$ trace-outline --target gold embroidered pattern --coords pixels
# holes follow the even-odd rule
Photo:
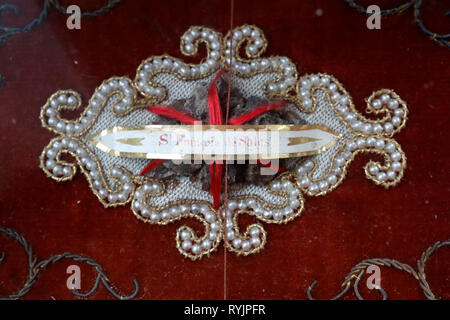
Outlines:
[[[295,64],[288,58],[279,56],[261,57],[268,45],[263,32],[255,26],[245,25],[235,29],[223,38],[221,34],[206,27],[191,27],[181,38],[180,48],[182,53],[189,56],[195,55],[201,42],[207,45],[207,57],[198,64],[189,64],[168,55],[154,56],[144,60],[138,68],[135,80],[116,76],[104,81],[96,90],[78,119],[68,120],[61,117],[60,111],[81,109],[81,97],[77,92],[70,90],[61,90],[52,95],[42,108],[40,118],[43,126],[58,135],[44,149],[40,157],[40,166],[47,176],[57,181],[72,180],[78,168],[86,177],[94,194],[105,207],[125,205],[130,202],[133,213],[138,219],[151,224],[164,225],[183,218],[195,218],[203,224],[205,231],[202,237],[197,236],[192,228],[185,226],[179,228],[176,235],[176,247],[183,255],[194,260],[214,252],[222,240],[227,249],[241,255],[249,255],[260,251],[266,245],[267,235],[261,223],[251,224],[243,233],[239,230],[237,220],[240,214],[253,215],[259,222],[280,224],[287,223],[300,215],[304,207],[304,195],[314,196],[326,194],[338,186],[344,178],[349,164],[358,153],[367,152],[384,155],[384,164],[372,160],[364,167],[367,178],[386,188],[396,185],[402,178],[406,163],[406,157],[400,146],[392,137],[405,126],[408,112],[405,102],[392,90],[384,89],[374,92],[367,100],[367,112],[384,116],[376,120],[369,119],[357,112],[351,98],[341,84],[332,76],[325,74],[316,74],[299,77]],[[303,160],[296,169],[279,175],[265,190],[282,200],[281,204],[265,200],[258,194],[248,194],[230,197],[226,205],[215,211],[210,202],[186,198],[172,201],[156,207],[151,200],[167,195],[166,185],[160,180],[135,175],[123,166],[113,166],[107,173],[91,148],[87,135],[102,113],[110,113],[117,118],[122,118],[145,106],[160,103],[168,98],[169,91],[158,79],[158,75],[172,75],[185,83],[206,78],[215,74],[221,68],[229,69],[231,63],[233,76],[251,81],[251,77],[261,74],[277,74],[276,78],[266,82],[262,89],[268,99],[281,99],[291,101],[304,115],[313,115],[319,108],[319,99],[325,99],[336,122],[342,123],[348,132],[342,132],[342,138],[334,153],[326,162],[328,171],[320,173],[317,159],[313,157]],[[69,162],[63,158],[64,154],[72,156],[76,163]],[[134,140],[118,142],[136,144],[141,141]],[[245,44],[245,57],[239,54]],[[291,143],[305,143],[299,140]]]

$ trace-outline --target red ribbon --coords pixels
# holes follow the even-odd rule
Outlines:
[[[174,119],[186,124],[192,125],[199,122],[200,121],[192,117],[188,114],[177,110],[174,108],[170,106],[148,106],[147,110],[155,114]]]
[[[209,87],[208,92],[207,100],[209,111],[209,124],[214,125],[222,125],[222,114],[217,87],[217,81],[224,72],[223,68],[216,76]],[[210,190],[213,197],[214,208],[218,209],[220,205],[220,199],[222,184],[222,180],[223,164],[222,160],[211,161],[210,168],[211,185]],[[177,110],[171,106],[158,105],[160,106],[151,106],[147,107],[147,110],[155,114],[174,119],[182,123],[190,125],[201,122],[188,114]],[[259,106],[250,112],[234,118],[229,121],[228,124],[233,125],[239,125],[245,123],[262,114],[268,111],[277,109],[285,105],[286,101],[280,101],[267,105]],[[164,159],[153,159],[138,175],[143,176],[165,161]],[[268,168],[270,164],[263,164],[258,161],[258,164]],[[284,168],[279,168],[279,171],[284,171]]]

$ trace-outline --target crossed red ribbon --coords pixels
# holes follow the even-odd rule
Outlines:
[[[221,69],[212,82],[208,90],[207,100],[209,111],[209,125],[222,125],[222,115],[220,103],[218,95],[217,84],[218,80],[225,70]],[[158,105],[147,107],[147,110],[155,114],[174,119],[182,123],[191,125],[202,122],[194,118],[188,114],[177,110],[173,106]],[[221,160],[217,161],[212,161],[210,165],[211,188],[210,191],[213,197],[213,202],[216,209],[220,207],[220,198],[222,185],[221,181],[223,169],[223,164]],[[286,101],[279,101],[271,104],[260,106],[248,113],[236,117],[227,122],[230,125],[241,125],[268,111],[277,109],[285,105]],[[164,159],[153,159],[140,173],[141,177],[146,174],[164,162]],[[261,164],[258,159],[258,164],[268,167],[271,164]],[[279,171],[284,171],[284,169],[280,167]]]

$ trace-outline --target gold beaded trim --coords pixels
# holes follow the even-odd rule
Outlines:
[[[264,248],[268,235],[260,223],[249,225],[244,233],[240,233],[237,221],[240,214],[253,215],[259,221],[278,224],[287,223],[300,215],[304,207],[304,193],[312,196],[325,195],[342,183],[350,163],[360,152],[370,152],[383,155],[385,159],[384,165],[370,160],[364,168],[367,178],[387,188],[400,183],[406,164],[406,157],[399,144],[391,137],[405,126],[408,110],[405,103],[393,90],[385,89],[373,92],[366,100],[367,106],[366,112],[384,116],[377,120],[367,119],[357,111],[350,96],[340,82],[332,76],[326,74],[304,75],[300,79],[295,65],[289,58],[280,56],[262,57],[268,44],[262,30],[253,25],[243,25],[230,32],[223,38],[220,33],[205,27],[192,27],[181,37],[180,50],[185,56],[197,55],[199,44],[204,43],[207,49],[207,57],[198,64],[190,64],[166,54],[145,59],[138,68],[135,79],[115,76],[102,82],[77,120],[69,120],[61,117],[60,112],[64,110],[74,111],[82,106],[80,94],[72,90],[60,90],[51,95],[41,110],[40,117],[43,126],[58,135],[44,149],[40,157],[40,166],[47,176],[59,182],[71,180],[79,167],[88,180],[90,188],[105,207],[125,205],[130,202],[133,214],[141,221],[152,224],[163,225],[185,218],[195,218],[204,225],[205,234],[199,238],[191,227],[185,226],[178,228],[176,236],[176,246],[180,253],[193,260],[208,256],[217,249],[223,238],[226,249],[244,256],[258,252]],[[216,73],[221,67],[229,70],[230,62],[235,76],[246,78],[265,73],[278,73],[277,77],[264,85],[264,92],[269,99],[283,99],[292,102],[304,113],[315,113],[318,104],[316,94],[322,91],[336,115],[356,137],[344,141],[330,160],[328,171],[322,178],[313,178],[318,164],[313,160],[304,160],[296,170],[281,174],[267,187],[267,191],[282,198],[284,202],[280,205],[270,203],[258,196],[252,194],[230,198],[229,201],[242,207],[229,209],[224,206],[215,211],[209,202],[186,199],[168,203],[164,206],[154,207],[147,201],[152,197],[163,196],[166,192],[165,183],[160,180],[137,176],[120,166],[114,166],[107,174],[115,184],[109,185],[102,164],[82,139],[91,128],[104,108],[109,105],[115,117],[123,117],[138,109],[168,99],[166,87],[153,79],[159,74],[170,74],[186,82],[204,79]],[[395,108],[390,110],[386,103],[374,107],[374,100],[387,95]],[[67,162],[60,157],[64,154],[72,155],[76,163]],[[241,57],[239,53],[244,44],[246,57]],[[355,118],[353,124],[348,118],[351,112]],[[346,104],[336,100],[349,98]],[[357,146],[351,150],[347,150],[352,144]],[[142,193],[141,201],[136,195]],[[233,239],[226,237],[229,232]],[[368,128],[367,133],[360,128]],[[341,166],[335,164],[339,159]],[[347,156],[341,161],[341,155]]]

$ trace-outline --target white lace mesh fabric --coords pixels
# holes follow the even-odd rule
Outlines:
[[[338,117],[331,107],[323,91],[316,89],[315,94],[318,103],[316,111],[310,114],[301,112],[295,105],[286,106],[294,111],[309,124],[322,124],[337,132],[341,133],[343,137],[336,145],[313,157],[317,161],[318,167],[313,178],[319,178],[325,176],[329,169],[331,158],[345,139],[352,138],[352,134]],[[111,104],[114,99],[112,96],[87,135],[90,135],[115,126],[129,126],[157,124],[158,117],[144,109],[137,110],[123,117],[118,117],[112,113]],[[179,200],[200,200],[213,202],[209,192],[202,190],[199,184],[190,181],[188,177],[179,176],[178,180],[179,184],[172,188],[168,188],[162,196],[150,198],[150,204],[160,206]],[[210,84],[216,74],[214,74],[205,79],[193,81],[183,81],[170,74],[159,74],[153,80],[165,86],[168,91],[168,99],[161,103],[170,105],[171,100],[184,99],[191,97],[194,89],[199,83]],[[112,156],[98,149],[85,139],[83,140],[97,156],[102,166],[109,184],[114,188],[114,183],[106,174],[113,165],[121,165],[136,175],[148,164],[149,160],[119,157]],[[277,73],[262,73],[249,78],[241,78],[233,75],[232,81],[233,85],[239,88],[244,97],[256,96],[265,97],[264,84],[277,77]],[[283,198],[272,194],[264,187],[250,184],[237,190],[230,191],[229,196],[248,195],[256,195],[273,204],[282,204]]]

